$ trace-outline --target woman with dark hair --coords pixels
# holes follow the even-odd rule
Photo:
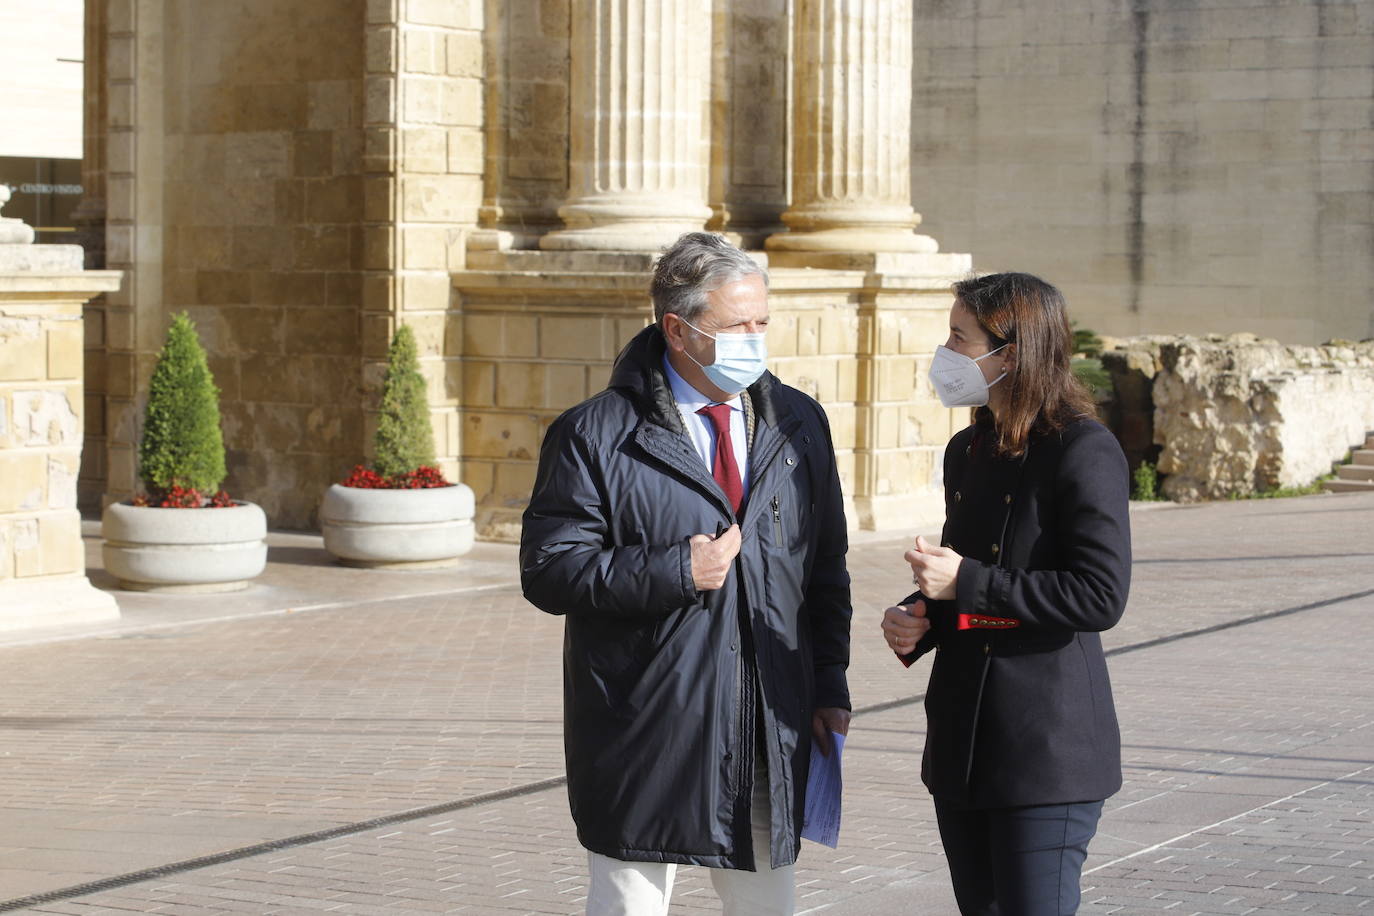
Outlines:
[[[1130,571],[1127,464],[1115,437],[1095,419],[1092,399],[1070,371],[1072,338],[1062,296],[1052,285],[1027,274],[1001,273],[957,282],[948,339],[932,360],[930,379],[945,406],[977,406],[974,422],[951,439],[943,459],[947,518],[938,547],[919,537],[905,556],[919,590],[885,612],[882,628],[888,644],[906,665],[935,649],[925,705],[928,723],[921,775],[933,799],[958,904],[963,915],[1055,916],[1077,912],[1082,866],[1106,798],[1121,788],[1120,739],[1099,632],[1116,624],[1126,604]]]

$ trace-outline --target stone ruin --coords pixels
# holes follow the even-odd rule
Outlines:
[[[1150,336],[1111,341],[1101,360],[1114,381],[1115,397],[1104,408],[1105,419],[1118,435],[1133,469],[1143,461],[1154,461],[1163,479],[1162,493],[1178,503],[1243,496],[1281,488],[1305,486],[1327,474],[1374,430],[1374,339],[1358,343],[1335,341],[1319,346],[1286,345],[1249,334],[1226,336]]]

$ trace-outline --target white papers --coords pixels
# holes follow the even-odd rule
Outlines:
[[[803,827],[800,836],[835,849],[838,843],[841,815],[842,771],[842,752],[846,735],[829,732],[832,748],[828,757],[822,755],[816,743],[812,742]]]

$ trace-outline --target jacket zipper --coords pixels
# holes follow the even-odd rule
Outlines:
[[[779,548],[783,547],[783,535],[782,520],[780,510],[780,500],[778,496],[774,495],[771,502],[777,544]]]

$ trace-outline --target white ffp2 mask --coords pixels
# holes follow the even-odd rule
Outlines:
[[[937,346],[928,375],[943,405],[948,408],[984,406],[988,403],[990,386],[999,382],[1007,375],[1006,370],[990,383],[986,381],[978,362],[1008,345],[1004,344],[975,359],[959,353],[942,345]]]

